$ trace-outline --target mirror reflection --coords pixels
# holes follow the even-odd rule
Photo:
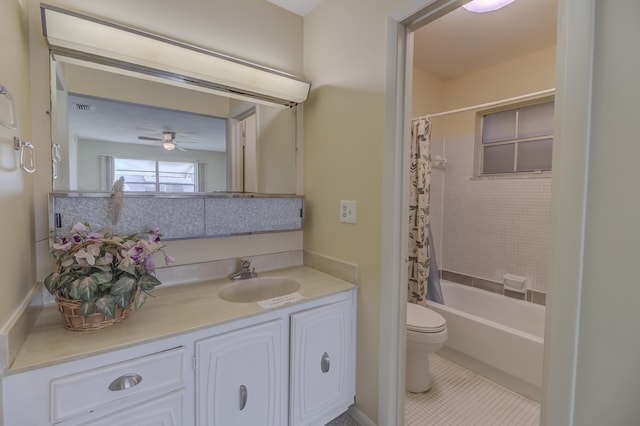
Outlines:
[[[53,189],[57,191],[80,191],[93,192],[110,191],[115,181],[124,177],[124,191],[185,193],[223,191],[292,194],[296,191],[296,151],[295,130],[296,110],[250,103],[182,86],[167,80],[139,75],[126,71],[56,55],[52,63]]]

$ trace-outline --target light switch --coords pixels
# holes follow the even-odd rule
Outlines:
[[[340,222],[347,223],[356,224],[356,201],[352,200],[340,200]]]

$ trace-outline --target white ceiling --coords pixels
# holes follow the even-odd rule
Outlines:
[[[556,40],[557,0],[518,0],[497,11],[480,14],[470,12],[461,8],[423,27],[415,32],[414,65],[445,79],[451,78],[498,63],[553,46]],[[267,0],[298,15],[304,16],[311,12],[323,0]]]
[[[321,0],[267,0],[274,4],[290,11],[301,16],[305,16],[313,10],[318,5],[323,1]]]
[[[73,125],[74,134],[80,138],[89,140],[139,144],[161,147],[162,141],[139,140],[139,136],[162,139],[162,131],[172,131],[176,133],[175,142],[187,150],[193,149],[224,152],[226,148],[226,119],[197,114],[135,104],[70,94],[68,104],[69,118]],[[89,109],[77,109],[78,104],[89,106]]]

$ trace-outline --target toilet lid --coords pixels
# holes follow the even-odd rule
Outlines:
[[[423,306],[412,303],[407,303],[407,322],[406,329],[412,331],[427,333],[433,333],[442,331],[446,329],[446,321],[443,316],[436,312]]]

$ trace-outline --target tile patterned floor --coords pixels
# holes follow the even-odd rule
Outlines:
[[[490,381],[436,354],[430,354],[430,363],[433,383],[430,391],[419,394],[406,393],[405,398],[405,426],[414,426],[433,425],[440,426],[479,426],[483,425],[528,426],[539,425],[540,408],[539,404]]]
[[[359,426],[359,424],[354,420],[346,413],[345,413],[330,422],[326,425],[324,426]]]

